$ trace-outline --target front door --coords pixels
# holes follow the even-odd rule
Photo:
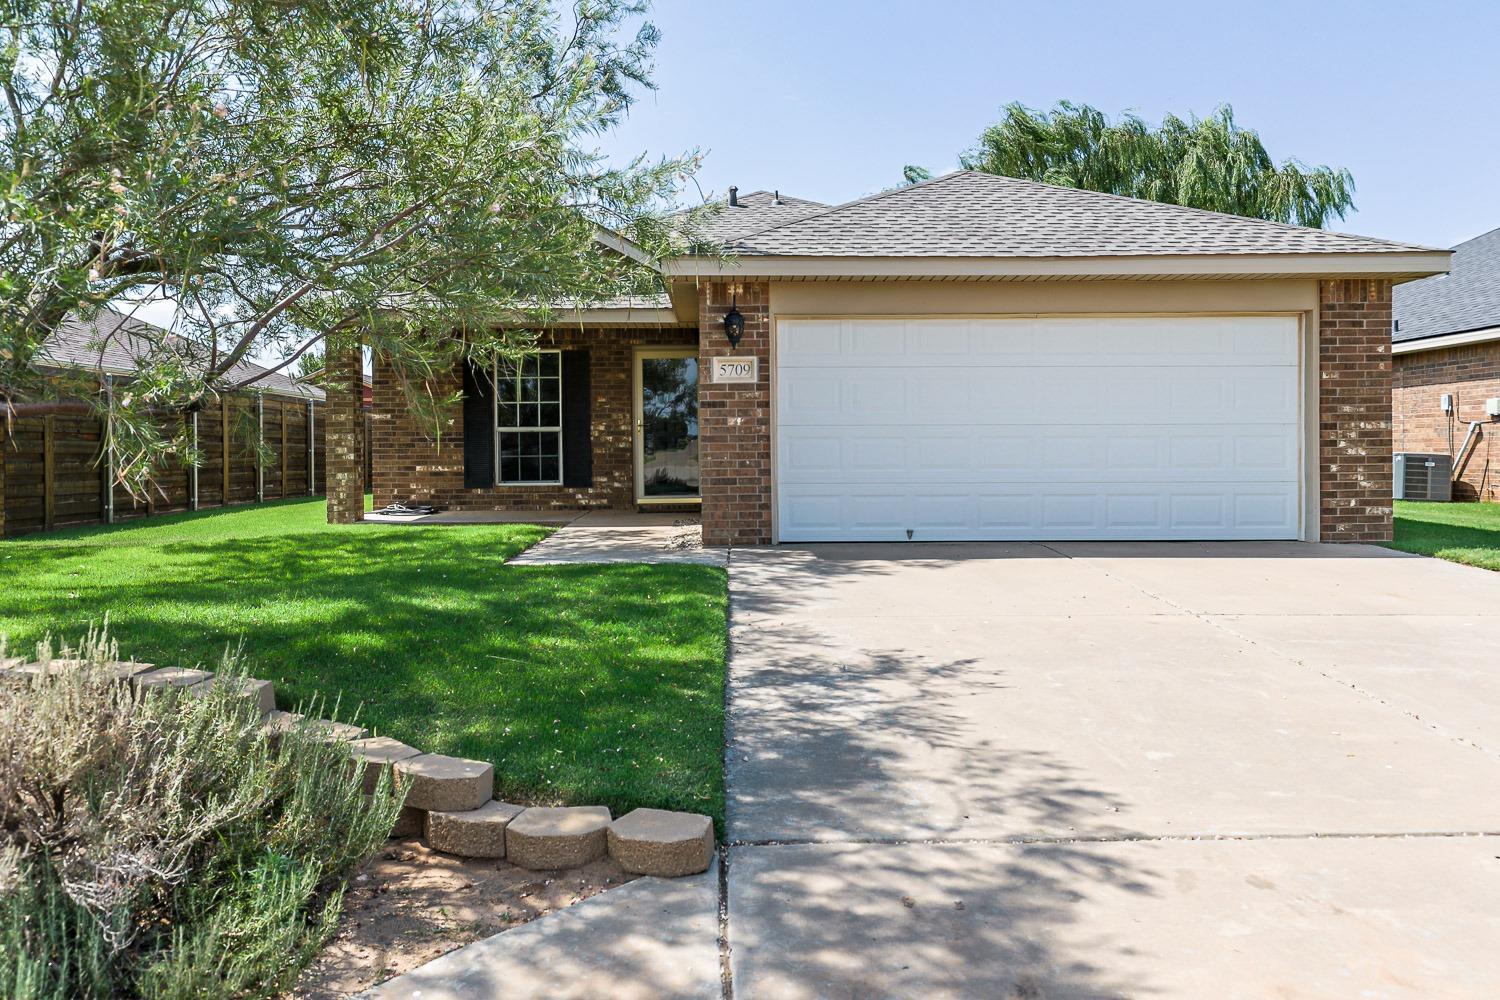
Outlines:
[[[700,498],[698,439],[698,358],[691,349],[639,351],[636,355],[635,380],[635,468],[637,501],[643,503],[695,502]]]

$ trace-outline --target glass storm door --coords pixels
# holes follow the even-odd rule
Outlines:
[[[640,502],[696,501],[700,496],[698,440],[698,359],[693,352],[657,350],[639,352],[636,356],[636,495]]]

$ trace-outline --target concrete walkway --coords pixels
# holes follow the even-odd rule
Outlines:
[[[1492,997],[1500,974],[1500,608],[1500,575],[1381,550],[1276,544],[845,546],[736,552],[732,564],[731,742],[729,748],[728,938],[734,997]]]
[[[582,514],[544,540],[510,561],[510,565],[539,565],[577,563],[692,563],[724,566],[728,560],[726,548],[703,548],[701,527],[695,517],[690,515],[600,511]]]

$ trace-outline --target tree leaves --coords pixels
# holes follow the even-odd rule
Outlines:
[[[294,4],[264,0],[16,0],[0,42],[0,308],[0,401],[79,395],[120,417],[123,396],[110,400],[85,381],[45,379],[34,363],[36,349],[65,316],[154,295],[180,303],[174,333],[203,364],[187,378],[144,370],[136,377],[155,387],[153,406],[184,407],[206,395],[237,388],[225,374],[250,355],[291,358],[328,340],[345,348],[360,340],[395,367],[415,390],[466,352],[482,353],[528,340],[525,330],[497,330],[501,317],[521,317],[520,327],[545,319],[549,304],[654,289],[654,274],[629,257],[601,250],[594,236],[601,224],[622,233],[652,255],[666,250],[668,200],[697,163],[691,155],[611,167],[592,149],[592,137],[618,123],[648,78],[655,33],[635,0],[587,0],[561,15],[549,0],[323,0]],[[170,443],[151,437],[148,420],[115,419],[125,455],[162,454]],[[144,458],[121,468],[126,485],[143,488],[152,462]]]
[[[1156,129],[1128,112],[1113,123],[1096,108],[1062,101],[1051,112],[1040,112],[1015,102],[1006,106],[1002,120],[984,131],[975,147],[960,157],[964,168],[1078,188],[1317,228],[1353,209],[1354,182],[1348,170],[1325,166],[1309,167],[1292,158],[1276,166],[1255,131],[1239,127],[1228,104],[1220,106],[1210,118],[1166,116]]]

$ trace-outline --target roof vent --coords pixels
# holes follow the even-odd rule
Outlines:
[[[776,206],[780,206],[784,204],[779,196],[779,190],[773,191],[773,198],[770,205]]]
[[[738,207],[738,189],[735,185],[728,188],[728,204],[732,207]]]

